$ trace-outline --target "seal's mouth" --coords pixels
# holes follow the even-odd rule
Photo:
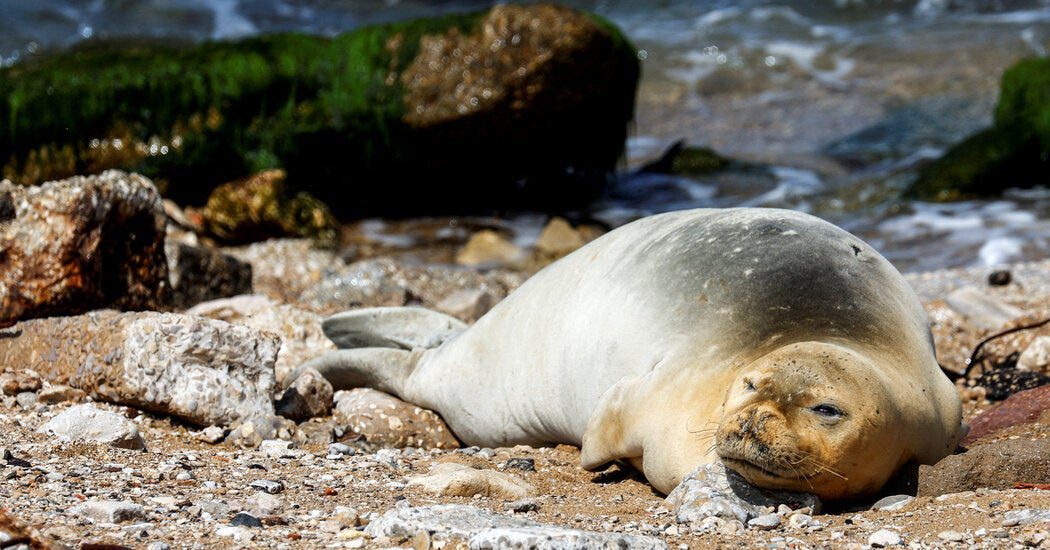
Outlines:
[[[743,475],[749,471],[766,477],[780,479],[790,479],[789,477],[766,468],[748,460],[740,458],[721,456],[721,460],[725,463],[725,465]]]

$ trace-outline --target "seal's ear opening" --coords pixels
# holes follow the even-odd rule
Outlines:
[[[625,414],[636,390],[642,381],[641,377],[631,376],[622,379],[607,390],[601,397],[590,417],[582,440],[580,461],[583,468],[589,471],[598,471],[604,469],[615,460],[625,458],[636,458],[642,455],[641,438],[636,437],[633,428],[634,422],[629,414]]]

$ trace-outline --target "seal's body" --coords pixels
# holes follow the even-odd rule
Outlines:
[[[657,215],[620,227],[542,270],[472,326],[432,349],[392,350],[377,362],[336,355],[314,364],[336,385],[370,384],[437,411],[465,444],[488,446],[553,443],[581,444],[583,466],[592,470],[615,460],[631,461],[659,491],[668,492],[696,465],[721,459],[755,484],[813,492],[830,499],[875,492],[905,461],[934,462],[952,451],[960,438],[961,407],[954,387],[938,368],[923,308],[899,273],[879,254],[851,234],[807,214],[775,209],[702,209]],[[335,353],[369,353],[361,349]]]

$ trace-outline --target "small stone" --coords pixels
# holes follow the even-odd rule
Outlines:
[[[252,515],[245,512],[239,512],[231,520],[230,525],[236,527],[261,528],[263,525],[260,519]]]
[[[812,517],[806,514],[794,514],[789,516],[788,523],[789,526],[794,529],[804,529],[814,524],[814,521]]]
[[[950,531],[943,531],[937,534],[940,539],[951,542],[960,542],[964,541],[966,537],[963,533],[956,531]]]
[[[914,499],[914,497],[909,495],[899,494],[901,495],[892,495],[884,497],[873,504],[870,509],[873,510],[885,510],[889,511],[898,510],[910,504]]]
[[[408,479],[407,487],[417,487],[440,496],[463,496],[468,497],[476,495],[513,500],[523,499],[534,492],[534,487],[519,478],[492,470],[476,469],[458,463],[441,463],[432,467],[429,474]]]
[[[534,459],[528,458],[511,458],[503,465],[503,469],[517,469],[522,471],[531,472],[536,471]]]
[[[1010,284],[1012,280],[1012,273],[1008,270],[997,270],[990,273],[988,277],[988,284],[991,286],[1005,286]]]
[[[214,444],[220,443],[226,435],[226,430],[218,426],[209,426],[197,434],[197,438],[205,443]]]
[[[25,410],[30,410],[35,407],[38,401],[38,395],[34,392],[21,392],[16,395],[16,401],[21,408]]]
[[[122,416],[111,412],[100,410],[89,404],[74,406],[53,418],[39,429],[38,432],[52,435],[63,441],[72,442],[89,442],[105,444],[113,447],[138,450],[145,450],[145,444],[135,424]]]
[[[351,456],[356,454],[356,450],[348,445],[341,443],[336,442],[329,444],[328,449],[328,455],[338,455]]]
[[[333,393],[332,385],[315,369],[311,368],[305,368],[284,392],[281,398],[275,405],[277,414],[298,422],[315,417],[326,416],[332,411]]]
[[[780,517],[775,514],[763,514],[748,521],[747,524],[751,527],[762,530],[771,530],[780,526],[781,522]]]
[[[121,523],[134,520],[141,520],[146,516],[143,507],[135,503],[124,501],[86,501],[71,508],[69,512],[99,523]]]
[[[456,255],[456,264],[474,267],[513,267],[521,265],[526,259],[527,253],[497,232],[492,230],[485,229],[473,234],[465,245]]]
[[[38,393],[39,402],[46,404],[54,404],[68,402],[77,403],[83,401],[86,397],[86,393],[79,389],[64,385],[58,384],[41,389]]]
[[[186,471],[182,471],[184,472],[179,472],[176,476],[176,480],[181,481],[189,481],[195,479],[194,475],[190,472]]]
[[[0,393],[13,396],[23,392],[36,392],[42,387],[42,381],[38,373],[32,370],[26,369],[13,372],[5,372],[0,375]]]
[[[436,304],[435,309],[446,313],[466,322],[474,322],[480,318],[497,304],[499,299],[494,293],[483,289],[461,289],[449,295]]]
[[[885,547],[903,545],[903,540],[898,532],[887,529],[881,529],[870,535],[868,540],[868,544],[874,547]]]
[[[284,503],[280,498],[265,492],[258,492],[251,496],[251,505],[246,511],[257,517],[263,517],[272,516],[281,512],[284,507]]]
[[[536,499],[522,499],[504,504],[504,510],[511,511],[517,513],[524,513],[539,510],[540,507]]]
[[[155,541],[146,546],[146,550],[170,550],[170,546],[166,543],[159,541]]]
[[[258,448],[268,455],[274,452],[284,452],[273,449],[267,451],[263,448],[267,441],[282,441],[282,445],[291,445],[291,440],[296,432],[296,423],[286,418],[275,415],[262,415],[243,422],[235,427],[227,437],[226,442],[242,448]],[[294,457],[296,453],[290,453],[286,456]]]
[[[276,494],[282,492],[284,488],[283,484],[279,481],[269,480],[258,480],[251,483],[250,487],[264,492],[270,494]]]
[[[1018,358],[1017,367],[1021,369],[1047,373],[1050,369],[1050,336],[1038,336],[1028,345]]]

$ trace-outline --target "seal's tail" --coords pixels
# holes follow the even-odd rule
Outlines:
[[[446,315],[422,308],[406,307],[383,307],[344,312],[325,319],[322,326],[327,337],[340,349],[304,363],[290,379],[294,380],[303,369],[315,368],[332,384],[334,390],[369,387],[403,397],[404,384],[425,349],[438,346],[467,327],[463,322]]]

